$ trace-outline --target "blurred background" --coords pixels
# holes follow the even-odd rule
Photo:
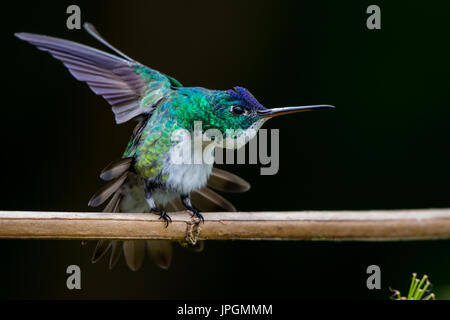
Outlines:
[[[227,196],[241,211],[433,208],[450,207],[450,147],[449,33],[450,3],[446,1],[421,2],[403,1],[293,1],[110,1],[6,2],[2,4],[3,73],[2,118],[2,177],[0,210],[89,211],[87,204],[90,197],[102,184],[97,174],[111,161],[121,157],[135,123],[116,126],[108,103],[72,77],[59,62],[28,44],[13,37],[13,33],[22,31],[56,36],[103,48],[83,30],[68,30],[66,8],[72,4],[80,5],[82,21],[92,22],[105,37],[126,54],[147,65],[174,77],[186,86],[228,89],[238,85],[246,87],[267,107],[326,103],[336,105],[337,111],[294,115],[271,120],[264,128],[280,128],[280,170],[276,176],[260,176],[260,165],[230,166],[225,167],[251,182],[253,188],[245,194]],[[90,263],[94,242],[83,248],[78,241],[0,240],[0,298],[124,299],[211,298],[321,298],[388,299],[390,286],[406,293],[412,272],[429,274],[438,298],[450,298],[450,241],[406,242],[309,242],[241,241],[207,242],[205,250],[197,255],[176,245],[172,267],[167,271],[159,270],[147,257],[143,268],[137,273],[130,272],[122,259],[113,271],[109,271],[106,260],[94,265]],[[366,267],[373,263],[381,267],[383,289],[369,291],[366,287]],[[66,266],[78,264],[82,271],[82,290],[69,291],[66,287]],[[380,5],[382,30],[366,29],[366,8],[372,4]]]

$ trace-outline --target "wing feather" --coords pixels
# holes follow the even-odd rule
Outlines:
[[[48,36],[26,33],[16,33],[17,37],[34,45],[40,50],[49,52],[53,57],[61,61],[68,70],[77,80],[85,82],[95,94],[103,96],[111,105],[117,123],[123,123],[144,113],[151,114],[159,101],[172,91],[171,83],[172,79],[133,60],[116,49],[100,36],[92,25],[86,23],[85,27],[88,32],[98,40],[121,56],[121,57],[81,44],[66,40]],[[141,102],[146,95],[156,95],[150,99],[146,99],[147,105],[142,105]]]

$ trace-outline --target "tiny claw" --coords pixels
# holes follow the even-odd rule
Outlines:
[[[191,210],[192,214],[191,217],[195,217],[194,216],[198,218],[200,221],[204,223],[204,218],[202,214],[197,210]]]
[[[172,221],[171,217],[164,211],[162,209],[160,215],[159,219],[163,219],[166,223],[166,229],[171,221],[172,223]]]

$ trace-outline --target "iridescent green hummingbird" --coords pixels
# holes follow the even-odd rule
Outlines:
[[[205,221],[197,208],[191,203],[191,195],[213,203],[222,210],[234,210],[233,206],[220,196],[205,186],[209,185],[219,191],[241,192],[248,190],[249,186],[245,181],[230,173],[213,168],[213,163],[175,163],[172,158],[174,148],[179,148],[181,142],[172,140],[172,134],[180,128],[193,133],[195,121],[201,121],[203,132],[210,129],[216,129],[224,135],[231,130],[245,134],[252,130],[257,131],[265,121],[275,116],[291,113],[334,108],[329,105],[300,106],[268,109],[261,105],[249,91],[239,86],[229,90],[213,90],[197,87],[184,87],[175,79],[135,61],[108,43],[91,24],[85,23],[84,28],[95,38],[115,53],[111,54],[77,43],[57,38],[41,35],[25,33],[16,33],[17,37],[30,43],[61,61],[76,79],[87,83],[94,93],[103,96],[112,107],[116,122],[120,124],[133,119],[139,121],[121,159],[112,163],[102,171],[100,178],[110,182],[90,199],[89,205],[95,207],[100,205],[111,198],[104,211],[109,212],[153,212],[159,214],[168,227],[170,219],[166,208],[181,209],[175,204],[180,203],[201,221]],[[129,262],[145,251],[141,241],[99,241],[93,261],[98,260],[111,246],[112,250],[110,268],[116,263],[123,247],[128,264],[134,270],[139,268],[141,262]],[[164,252],[171,251],[163,241],[148,241],[148,251],[155,257],[160,257],[160,266],[167,267],[171,259]],[[234,135],[232,139],[238,139],[238,135]],[[204,208],[212,208],[204,204]]]

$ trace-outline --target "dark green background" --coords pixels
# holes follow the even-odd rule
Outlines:
[[[0,210],[43,210],[88,211],[87,200],[102,184],[97,174],[110,161],[121,156],[134,124],[116,126],[108,104],[70,76],[60,62],[13,37],[14,32],[24,31],[59,36],[92,45],[98,45],[83,31],[66,30],[66,6],[75,3],[81,6],[82,20],[93,22],[106,38],[131,57],[176,78],[185,85],[224,89],[239,85],[246,87],[266,106],[327,103],[337,106],[337,111],[295,115],[270,121],[265,128],[280,128],[280,170],[276,176],[259,176],[259,165],[228,167],[252,183],[252,189],[246,194],[229,196],[239,209],[253,211],[327,209],[376,209],[450,207],[450,147],[449,32],[450,4],[446,1],[174,1],[85,1],[31,2],[14,1],[2,4],[3,61],[2,126],[2,186]],[[0,298],[215,298],[219,297],[284,298],[389,298],[389,286],[405,291],[412,272],[429,273],[438,297],[450,298],[450,241],[410,242],[250,242],[242,241],[208,242],[204,253],[194,254],[177,246],[172,267],[167,271],[158,270],[147,258],[143,269],[136,273],[129,271],[122,260],[115,270],[108,272],[106,262],[90,265],[92,247],[81,247],[79,241],[22,241],[0,240]],[[82,271],[82,291],[66,290],[66,266],[80,264]],[[382,273],[382,290],[367,291],[365,269],[372,264],[380,265]],[[366,27],[366,7],[378,3],[382,13],[382,30],[369,31]]]

